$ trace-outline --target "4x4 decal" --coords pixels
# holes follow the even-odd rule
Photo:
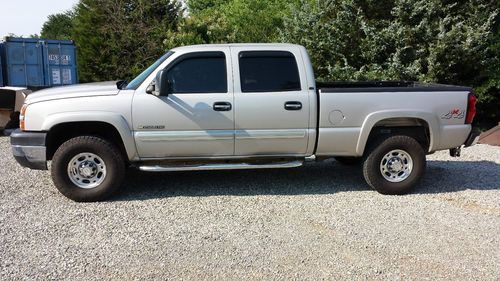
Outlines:
[[[465,111],[458,108],[451,109],[448,113],[441,115],[441,119],[452,119],[452,118],[456,119],[460,119],[464,118],[465,114]]]

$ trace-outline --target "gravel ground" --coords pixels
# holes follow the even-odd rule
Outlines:
[[[461,158],[455,159],[442,152],[430,155],[426,177],[414,194],[403,196],[383,196],[369,189],[362,179],[360,170],[346,167],[332,161],[308,165],[298,169],[150,174],[130,170],[124,191],[106,203],[73,203],[58,193],[52,183],[48,172],[22,169],[11,156],[8,138],[0,137],[0,279],[114,279],[221,279],[225,280],[250,279],[449,279],[500,280],[500,147],[480,145],[464,150]]]

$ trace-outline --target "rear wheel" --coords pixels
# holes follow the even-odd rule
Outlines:
[[[123,180],[125,172],[125,162],[121,153],[115,145],[103,139],[92,136],[80,136],[69,140],[64,143],[58,148],[53,157],[51,172],[52,178],[56,187],[63,195],[75,201],[84,202],[100,201],[106,199],[118,189]]]
[[[363,161],[363,172],[365,180],[369,185],[380,193],[385,194],[404,194],[410,192],[422,177],[425,171],[426,165],[425,151],[419,143],[414,139],[408,136],[400,135],[377,138],[369,147]]]

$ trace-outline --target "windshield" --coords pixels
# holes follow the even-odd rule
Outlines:
[[[165,54],[159,59],[140,74],[136,77],[127,85],[126,89],[132,90],[136,90],[145,79],[162,63],[169,57],[174,53],[171,51],[169,51]]]

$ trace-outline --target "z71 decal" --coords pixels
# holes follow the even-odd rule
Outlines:
[[[454,108],[447,113],[442,115],[441,118],[442,119],[452,119],[452,118],[456,119],[460,119],[464,118],[466,112],[458,108]]]

